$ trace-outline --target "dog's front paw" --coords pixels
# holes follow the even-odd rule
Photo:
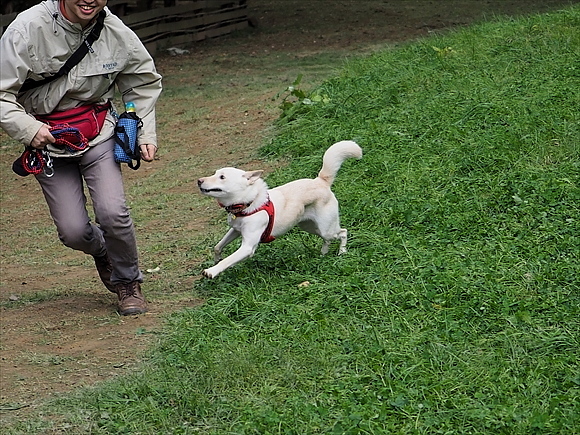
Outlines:
[[[214,278],[218,275],[219,271],[216,271],[214,267],[210,268],[203,270],[202,275],[207,278],[211,278],[210,279]]]

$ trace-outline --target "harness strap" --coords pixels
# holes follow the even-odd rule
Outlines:
[[[268,224],[266,228],[261,236],[260,243],[268,243],[276,239],[271,234],[273,228],[275,215],[275,210],[273,202],[268,198],[268,200],[258,208],[250,212],[244,212],[243,210],[249,206],[249,204],[235,204],[228,206],[224,206],[219,202],[220,206],[224,207],[228,212],[232,214],[236,217],[242,217],[249,216],[263,210],[267,212],[269,220]]]

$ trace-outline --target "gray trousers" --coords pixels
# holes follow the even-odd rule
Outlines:
[[[114,284],[137,281],[142,282],[142,275],[139,269],[137,248],[134,228],[125,199],[122,175],[120,165],[114,161],[114,138],[86,150],[82,156],[75,158],[54,158],[54,174],[51,178],[41,174],[36,177],[42,189],[52,217],[56,225],[60,240],[66,246],[93,256],[109,255],[113,268],[111,280]],[[87,201],[84,191],[85,182],[91,198],[96,222],[92,224],[86,207]]]

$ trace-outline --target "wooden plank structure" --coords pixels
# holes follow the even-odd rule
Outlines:
[[[5,28],[16,18],[17,14],[16,12],[11,12],[13,13],[0,15],[0,35],[3,34]]]
[[[152,54],[169,47],[180,46],[206,39],[218,37],[248,27],[247,0],[109,0],[108,7],[116,14],[136,33]],[[0,16],[1,33],[13,21],[18,13],[13,13]]]

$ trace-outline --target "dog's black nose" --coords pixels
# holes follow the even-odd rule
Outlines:
[[[198,186],[201,186],[203,182],[203,179],[198,179],[197,182]]]

